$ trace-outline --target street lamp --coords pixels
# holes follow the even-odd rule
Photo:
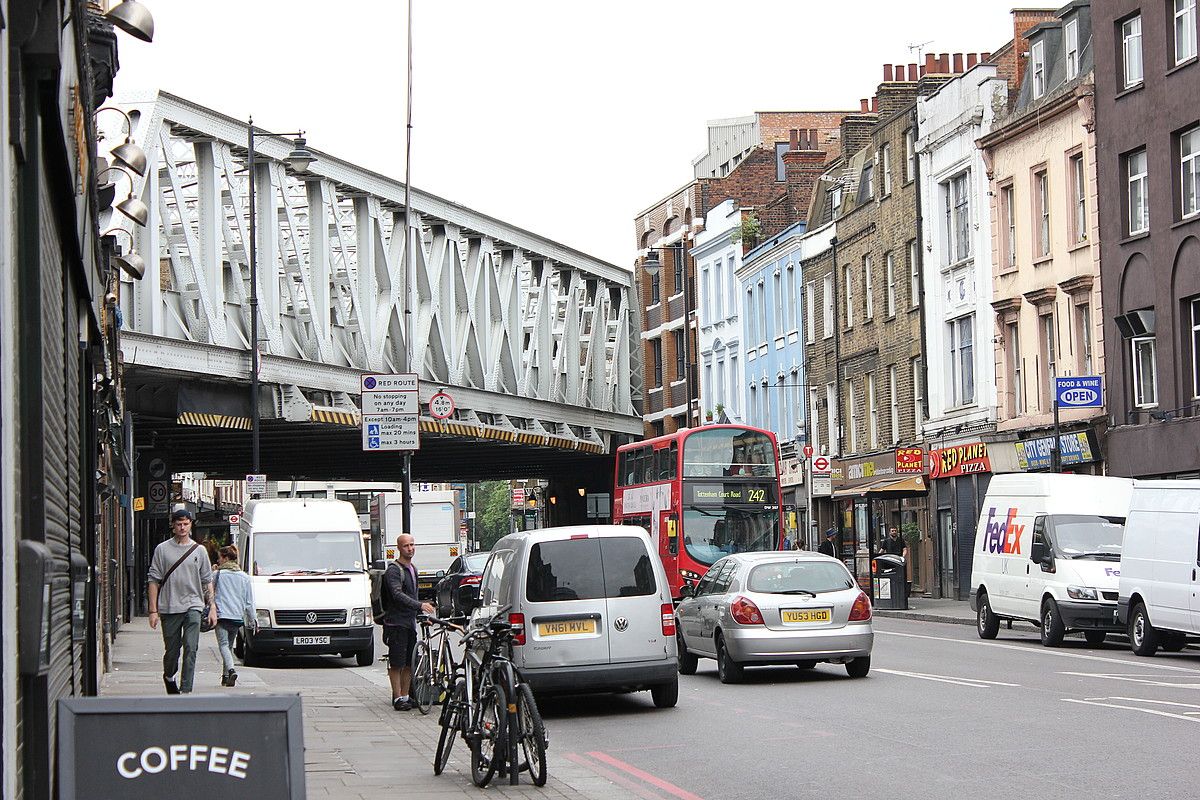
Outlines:
[[[315,155],[307,149],[303,131],[288,133],[277,133],[256,129],[252,117],[248,122],[248,158],[249,196],[250,276],[251,282],[249,299],[251,323],[251,396],[252,474],[258,474],[260,470],[259,353],[257,276],[256,193],[256,156],[255,139],[260,136],[293,137],[293,149],[284,160],[296,173],[305,173],[316,159]]]

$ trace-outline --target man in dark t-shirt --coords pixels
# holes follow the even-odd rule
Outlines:
[[[397,539],[397,557],[384,573],[381,593],[385,611],[383,622],[383,639],[388,648],[388,675],[391,686],[393,708],[398,711],[406,711],[412,708],[409,692],[412,677],[413,655],[417,641],[416,618],[417,613],[433,615],[435,610],[432,604],[418,600],[417,575],[411,561],[415,553],[415,539],[409,534],[400,534]]]

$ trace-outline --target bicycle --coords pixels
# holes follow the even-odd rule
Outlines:
[[[454,675],[457,666],[449,640],[449,630],[463,631],[462,627],[451,620],[443,620],[426,615],[418,615],[421,628],[421,639],[416,648],[410,693],[414,704],[422,714],[428,714],[434,702],[443,702],[453,688]],[[435,635],[439,639],[436,651],[430,643]],[[435,622],[440,630],[431,635],[430,629]]]

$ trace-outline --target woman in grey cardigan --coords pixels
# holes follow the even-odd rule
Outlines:
[[[255,616],[251,578],[238,566],[238,551],[236,546],[228,545],[220,549],[218,564],[214,574],[215,595],[218,623],[215,630],[223,663],[221,686],[234,686],[237,678],[231,644],[242,625],[255,626]]]

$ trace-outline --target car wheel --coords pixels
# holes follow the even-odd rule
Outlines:
[[[871,662],[870,656],[864,656],[853,659],[846,664],[846,669],[850,678],[861,678],[866,677],[869,671]]]
[[[978,608],[977,615],[977,633],[981,639],[990,640],[996,638],[1000,627],[1000,620],[992,611],[986,592],[980,592],[977,603]]]
[[[679,689],[678,678],[676,678],[668,683],[656,685],[651,687],[651,693],[654,704],[656,708],[671,708],[677,705]]]
[[[356,659],[356,665],[359,667],[366,667],[372,665],[375,659],[375,651],[373,640],[367,648],[357,651],[354,655]]]
[[[1041,615],[1041,642],[1044,647],[1056,647],[1061,645],[1066,632],[1065,627],[1061,619],[1057,605],[1053,598],[1049,598],[1042,604]]]
[[[1129,637],[1132,651],[1139,656],[1154,656],[1160,644],[1160,635],[1151,622],[1144,604],[1138,603],[1134,609],[1129,621]]]
[[[809,670],[815,668],[817,662],[814,660],[804,660],[796,662],[796,665],[799,669],[804,670]]]
[[[1106,631],[1085,631],[1084,634],[1085,639],[1088,645],[1092,647],[1097,647],[1103,644],[1106,639]]]
[[[722,683],[729,684],[741,682],[744,676],[744,667],[730,656],[724,642],[723,636],[718,633],[716,637],[716,642],[718,677]]]
[[[678,622],[676,636],[677,640],[678,670],[679,674],[686,675],[693,675],[696,673],[698,664],[698,657],[688,651],[685,644],[681,633],[678,631]]]
[[[1163,637],[1162,649],[1167,652],[1181,652],[1187,645],[1187,639],[1184,635],[1176,634]]]

